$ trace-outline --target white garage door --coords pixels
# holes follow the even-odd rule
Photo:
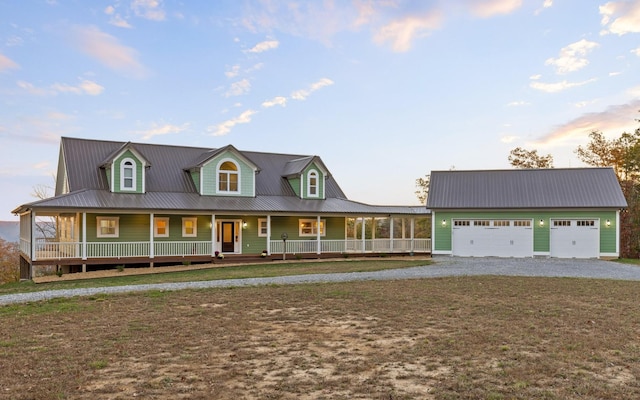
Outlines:
[[[452,228],[452,254],[458,256],[480,256],[517,257],[533,257],[533,232],[531,220],[470,220],[454,220]]]
[[[550,220],[550,253],[551,257],[566,258],[595,258],[599,257],[600,250],[599,245],[599,221],[596,219],[582,219],[578,220],[564,219]]]

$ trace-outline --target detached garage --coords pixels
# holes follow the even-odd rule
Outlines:
[[[570,169],[529,169],[466,171],[432,171],[427,206],[432,211],[432,253],[474,257],[492,256],[503,257],[523,257],[546,256],[562,258],[617,258],[619,254],[619,212],[627,206],[614,171],[610,168],[574,168]]]

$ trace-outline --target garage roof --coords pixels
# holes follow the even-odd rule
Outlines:
[[[612,168],[567,168],[565,169],[522,169],[500,170],[431,171],[427,208],[432,209],[505,209],[528,208],[626,208],[627,204],[616,176]]]

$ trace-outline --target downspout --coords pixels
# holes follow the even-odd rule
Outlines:
[[[317,215],[317,230],[316,234],[317,248],[316,254],[321,254],[321,220],[320,215]]]
[[[267,234],[266,245],[267,253],[270,257],[271,253],[271,245],[270,247],[271,241],[271,214],[267,215]]]

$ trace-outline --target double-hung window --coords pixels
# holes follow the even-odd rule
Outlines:
[[[136,165],[135,161],[129,158],[125,158],[127,159],[122,160],[120,174],[121,172],[121,190],[128,191],[136,191]]]
[[[299,236],[303,237],[306,236],[317,236],[318,232],[318,221],[315,219],[299,219]],[[325,236],[325,221],[323,218],[320,222],[320,236]]]
[[[185,237],[197,237],[197,217],[184,217],[186,218],[182,218],[182,236]]]
[[[238,166],[234,162],[230,161],[224,161],[220,166],[218,172],[218,192],[222,192],[237,193],[239,190],[239,175]]]
[[[154,237],[168,237],[169,235],[169,218],[167,217],[155,217],[154,220]]]
[[[96,217],[97,227],[97,234],[96,232],[98,238],[115,238],[119,237],[119,217]]]
[[[318,175],[317,171],[313,170],[312,170],[308,173],[307,178],[307,196],[310,197],[318,197],[319,193],[318,186]]]

